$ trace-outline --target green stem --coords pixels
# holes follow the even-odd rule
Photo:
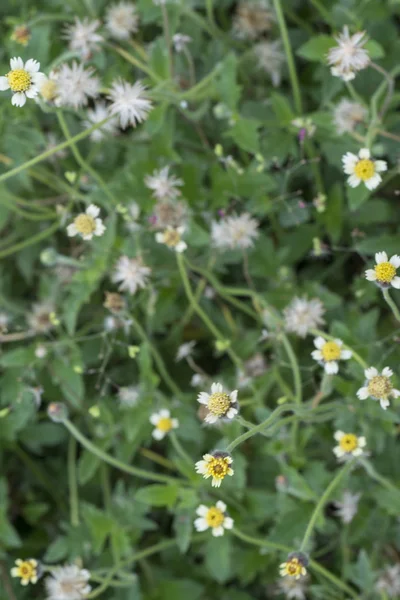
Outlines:
[[[172,47],[170,31],[167,6],[163,3],[161,5],[161,10],[162,14],[164,35],[167,48],[168,66],[169,76],[172,81],[174,77],[174,67]]]
[[[154,82],[159,83],[163,83],[164,80],[159,76],[151,69],[140,61],[138,59],[122,48],[113,44],[107,44],[111,48],[126,60],[148,75]]]
[[[399,323],[400,321],[400,313],[398,308],[393,300],[390,296],[389,291],[386,287],[382,291],[383,297],[390,308],[395,318]]]
[[[302,404],[302,392],[301,379],[299,367],[297,359],[292,347],[286,335],[281,332],[279,336],[282,341],[288,356],[291,366],[293,372],[295,395],[294,399],[297,404]]]
[[[107,465],[103,464],[101,465],[100,474],[103,493],[104,506],[108,516],[112,517],[112,498],[109,477],[109,471]],[[115,565],[119,567],[120,561],[119,548],[115,537],[115,533],[114,529],[111,533],[111,545],[112,553]]]
[[[13,254],[48,237],[54,233],[59,227],[59,223],[58,221],[47,229],[27,239],[17,243],[10,247],[4,250],[0,251],[0,258]]]
[[[348,474],[355,462],[355,460],[351,458],[345,465],[336,475],[324,492],[318,502],[316,506],[309,522],[302,541],[300,548],[300,552],[304,551],[308,543],[316,522],[325,504],[328,500],[334,490],[340,482],[344,476]]]
[[[145,470],[137,468],[122,462],[100,449],[81,433],[69,419],[64,419],[63,423],[68,430],[76,439],[76,440],[90,452],[95,455],[100,459],[121,471],[125,472],[139,478],[147,480],[165,483],[181,483],[181,480],[168,476],[160,474],[149,472]]]
[[[369,475],[382,486],[398,495],[400,502],[400,489],[398,488],[387,479],[378,473],[367,459],[363,458],[360,458],[360,462],[368,474]]]
[[[79,512],[79,506],[78,487],[76,473],[76,454],[77,448],[76,439],[71,435],[68,445],[68,483],[69,487],[70,509],[70,519],[72,526],[77,527],[80,525]]]
[[[284,46],[291,84],[294,100],[295,108],[298,114],[302,115],[302,102],[298,78],[294,60],[284,16],[281,4],[281,0],[273,0],[274,6],[282,40]]]
[[[187,463],[192,467],[193,467],[193,460],[185,450],[178,439],[175,433],[176,432],[170,432],[169,437],[178,455]]]
[[[0,175],[0,182],[4,181],[45,160],[57,152],[63,149],[71,146],[77,142],[89,136],[94,131],[103,126],[111,117],[107,117],[107,118],[80,133],[66,141],[42,153],[20,165]]]
[[[315,571],[335,585],[338,588],[342,590],[357,600],[359,600],[359,595],[351,588],[340,579],[334,575],[317,562],[313,560],[310,560],[310,567]],[[242,532],[235,528],[232,528],[231,533],[243,541],[257,546],[288,553],[291,551],[291,548],[277,543],[252,537]]]
[[[367,368],[367,365],[363,358],[350,346],[347,344],[343,343],[343,348],[350,350],[352,352],[352,356],[360,365],[364,370]],[[337,338],[322,331],[317,329],[311,329],[310,332],[313,335],[323,337],[323,338],[328,340],[335,341]]]

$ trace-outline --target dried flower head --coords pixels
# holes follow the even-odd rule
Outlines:
[[[184,51],[185,50],[187,45],[192,41],[191,37],[187,35],[179,33],[178,33],[173,36],[172,40],[174,47],[175,51],[179,53]]]
[[[397,599],[400,595],[400,564],[394,564],[396,565],[386,567],[381,573],[381,574],[375,585],[375,589],[381,594],[383,593],[387,594],[389,598]]]
[[[47,594],[47,600],[81,600],[89,594],[91,587],[88,583],[90,579],[90,573],[88,570],[79,568],[77,565],[72,564],[60,567],[56,567],[51,570],[51,576],[45,579],[45,583]]]
[[[215,506],[208,507],[204,505],[199,506],[196,511],[198,517],[194,522],[195,529],[199,532],[205,531],[211,527],[213,537],[223,536],[225,529],[232,529],[233,525],[233,519],[226,515],[226,511],[227,507],[225,503],[221,501],[217,501]]]
[[[324,324],[323,314],[325,313],[325,308],[319,299],[315,298],[309,300],[306,298],[295,297],[290,304],[290,305],[285,308],[284,313],[285,329],[290,332],[295,333],[303,338],[312,330]]]
[[[121,408],[131,408],[137,405],[140,399],[140,388],[137,386],[129,386],[125,387],[120,387],[118,391],[118,396]]]
[[[282,72],[282,68],[285,62],[285,56],[282,50],[281,41],[277,40],[273,42],[265,41],[257,44],[254,48],[254,51],[257,59],[259,68],[265,71],[271,77],[272,83],[276,88],[280,85]]]
[[[70,50],[79,54],[81,59],[85,61],[89,59],[93,53],[99,50],[99,46],[103,41],[103,37],[96,32],[100,25],[100,20],[91,20],[86,17],[82,20],[75,16],[74,24],[66,24],[64,31],[64,38],[68,40]]]
[[[239,249],[244,250],[252,247],[259,234],[258,232],[259,222],[248,213],[246,212],[239,215],[234,215],[227,217],[219,222],[212,222],[211,237],[213,246],[222,250],[230,250]]]
[[[31,313],[27,317],[27,321],[30,328],[31,329],[38,333],[44,333],[48,331],[54,327],[54,323],[52,317],[54,313],[54,304],[49,301],[44,301],[33,305]]]
[[[184,184],[181,179],[169,174],[170,167],[167,166],[159,170],[155,170],[151,175],[146,175],[145,180],[145,185],[153,192],[153,196],[159,201],[172,200],[181,195],[180,187]]]
[[[149,113],[152,108],[152,104],[146,96],[145,91],[146,89],[139,80],[133,85],[120,78],[113,82],[108,96],[111,102],[109,109],[111,115],[116,115],[119,120],[119,124],[122,129],[126,129],[130,125],[134,127],[146,119]]]
[[[233,33],[240,39],[254,40],[270,30],[275,20],[275,15],[268,0],[242,0],[237,7],[233,23]]]
[[[346,490],[343,493],[341,501],[335,503],[335,514],[341,519],[343,523],[347,524],[351,522],[357,513],[358,509],[358,505],[361,494],[352,494],[350,491]]]
[[[119,130],[116,118],[109,118],[108,108],[104,102],[98,101],[100,102],[95,103],[92,109],[87,110],[86,117],[83,121],[84,128],[89,128],[100,123],[106,119],[109,119],[90,134],[90,139],[95,142],[99,142],[108,136],[113,136],[117,134]]]
[[[348,27],[345,26],[342,33],[335,38],[339,45],[329,50],[327,58],[329,66],[331,65],[331,74],[338,77],[345,81],[349,81],[355,78],[356,73],[369,65],[370,61],[368,51],[362,46],[366,43],[365,32],[359,32],[351,36]]]
[[[361,401],[370,397],[380,402],[382,409],[386,410],[390,404],[390,398],[398,398],[400,395],[400,390],[395,389],[390,379],[393,375],[393,371],[388,367],[384,368],[381,373],[374,367],[369,367],[365,372],[366,381],[364,386],[357,391],[357,396]]]
[[[295,579],[286,575],[285,577],[281,578],[277,584],[279,592],[284,594],[287,600],[306,600],[307,590],[307,576],[304,576],[299,579]]]
[[[227,476],[232,476],[234,472],[230,465],[234,462],[229,453],[218,451],[212,453],[203,455],[203,460],[196,462],[195,467],[196,472],[202,475],[206,479],[212,477],[211,485],[214,487],[220,487],[222,480]]]
[[[26,25],[19,25],[14,27],[14,29],[11,35],[11,40],[12,40],[24,46],[27,46],[31,38],[31,32],[28,26]]]
[[[141,288],[144,289],[147,285],[151,273],[151,269],[145,265],[141,257],[135,258],[130,258],[127,256],[121,256],[118,260],[114,268],[114,272],[112,276],[112,281],[120,284],[118,289],[121,291],[127,291],[133,295]]]
[[[122,1],[109,7],[106,13],[105,22],[106,27],[112,37],[118,40],[125,40],[138,31],[139,19],[136,8],[132,3]]]
[[[360,103],[343,98],[335,108],[333,115],[333,120],[338,134],[342,134],[348,132],[352,132],[358,124],[366,120],[368,113],[367,109]]]
[[[98,78],[94,76],[94,69],[90,67],[85,68],[85,66],[74,61],[71,66],[65,63],[61,65],[54,76],[57,86],[57,96],[55,101],[58,106],[70,106],[76,110],[87,105],[89,100],[98,96],[100,88],[100,82]]]
[[[103,306],[109,310],[113,313],[118,313],[125,309],[126,305],[125,299],[119,294],[114,292],[110,292],[106,291],[105,294],[105,300]]]
[[[175,361],[178,362],[191,356],[196,345],[196,342],[192,340],[181,345],[179,347],[176,354]]]

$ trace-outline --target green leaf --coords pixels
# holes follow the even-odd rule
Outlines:
[[[232,570],[231,551],[232,547],[228,534],[220,537],[213,537],[211,536],[205,547],[205,566],[213,579],[220,583],[226,582],[232,576]]]
[[[82,515],[84,520],[90,531],[93,542],[93,549],[96,554],[100,554],[104,546],[106,540],[112,531],[114,526],[114,520],[111,516],[92,505],[84,504],[82,508]]]
[[[182,553],[186,553],[190,545],[193,527],[193,511],[185,510],[180,510],[176,512],[174,519],[173,528],[176,536],[177,544],[179,548]]]
[[[44,560],[51,563],[54,562],[58,562],[62,560],[66,557],[68,550],[68,539],[64,536],[59,536],[49,545],[44,556]]]
[[[346,193],[348,200],[349,206],[351,211],[354,211],[362,205],[371,195],[371,191],[362,184],[357,187],[353,188],[348,185],[346,187]]]
[[[322,62],[326,62],[326,56],[329,50],[337,44],[334,38],[324,34],[322,34],[317,36],[313,37],[297,49],[296,54],[301,57],[310,61]]]
[[[239,101],[242,87],[237,84],[237,66],[238,60],[235,54],[231,51],[225,58],[221,65],[221,69],[218,76],[215,80],[214,84],[219,94],[221,99],[231,110],[235,110]]]
[[[177,499],[179,490],[178,486],[169,484],[167,485],[153,484],[141,488],[135,495],[135,500],[153,506],[165,506],[172,507],[175,503]]]
[[[368,40],[364,47],[369,53],[371,59],[379,59],[384,57],[385,55],[385,51],[382,45],[380,44],[376,41],[371,39],[372,40]]]
[[[329,189],[325,212],[323,213],[321,217],[331,238],[335,243],[339,240],[342,229],[343,217],[343,189],[341,184],[337,182]]]
[[[260,122],[250,119],[240,118],[230,130],[224,135],[228,137],[232,137],[236,144],[242,149],[248,152],[255,154],[259,152],[259,142],[258,129],[260,126]]]
[[[279,221],[283,228],[287,228],[292,227],[296,227],[303,223],[309,221],[310,217],[310,209],[306,206],[302,206],[299,204],[299,200],[294,199],[290,199],[285,202],[284,209],[279,212]]]
[[[270,97],[272,108],[278,121],[282,125],[286,125],[290,124],[295,117],[295,115],[288,99],[284,96],[276,92],[273,92]]]
[[[29,365],[34,359],[34,350],[31,346],[26,348],[22,347],[4,353],[0,360],[0,365],[5,368],[10,367],[19,367]]]
[[[100,459],[92,453],[85,450],[83,452],[79,459],[78,466],[78,479],[80,484],[83,485],[92,479],[97,470],[101,463]]]
[[[84,395],[84,388],[82,374],[75,372],[71,364],[64,357],[64,360],[60,358],[54,358],[52,361],[52,375],[54,380],[60,388],[66,400],[79,409],[83,401]]]

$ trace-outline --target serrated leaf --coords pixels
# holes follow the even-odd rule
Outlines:
[[[259,142],[258,129],[260,126],[259,122],[251,119],[246,119],[240,118],[225,135],[232,138],[240,148],[248,152],[255,154],[259,152]]]

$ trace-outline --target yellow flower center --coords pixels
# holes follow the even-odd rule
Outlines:
[[[25,26],[17,26],[11,36],[11,39],[24,46],[26,46],[28,43],[31,37],[29,29]]]
[[[6,76],[11,89],[14,92],[26,92],[30,88],[31,84],[31,76],[26,70],[22,69],[16,69],[9,72]]]
[[[215,528],[221,526],[223,523],[225,518],[224,514],[221,510],[214,506],[209,509],[205,517],[207,523],[209,527]]]
[[[28,580],[35,576],[36,572],[36,571],[35,567],[30,563],[31,562],[25,561],[18,567],[18,575],[21,579]]]
[[[324,361],[328,362],[329,361],[339,360],[341,353],[341,349],[339,345],[337,343],[330,341],[331,342],[326,342],[322,348],[321,347],[321,351]]]
[[[48,79],[42,85],[40,89],[40,93],[43,98],[47,101],[52,101],[57,95],[57,85],[55,81]]]
[[[389,378],[382,375],[379,375],[374,377],[369,381],[368,386],[368,391],[370,395],[376,398],[381,398],[386,399],[390,394],[393,388]]]
[[[96,227],[95,221],[93,217],[84,213],[82,213],[75,218],[74,223],[79,233],[83,235],[87,235],[91,234],[95,231]]]
[[[362,180],[365,181],[371,178],[375,173],[375,166],[373,161],[369,159],[362,159],[357,162],[354,169],[355,175]]]
[[[160,430],[164,432],[166,432],[170,431],[173,427],[172,420],[168,417],[164,417],[159,420],[156,427]]]
[[[358,439],[356,435],[352,434],[346,434],[340,439],[339,444],[342,450],[347,453],[353,452],[358,446]]]
[[[164,243],[169,247],[175,247],[180,241],[180,234],[177,230],[173,229],[164,232]]]
[[[216,392],[209,397],[207,405],[208,410],[215,416],[221,416],[226,414],[229,408],[230,404],[230,398],[228,394],[223,392]]]
[[[374,271],[375,269],[376,276],[378,281],[386,283],[390,283],[396,275],[396,268],[389,262],[383,262],[376,265]]]
[[[286,562],[286,568],[285,570],[287,575],[291,577],[299,577],[303,572],[303,566],[299,560],[298,558],[292,558],[291,560]]]
[[[214,457],[207,463],[207,473],[211,476],[217,479],[224,479],[228,472],[230,465],[226,457]]]

